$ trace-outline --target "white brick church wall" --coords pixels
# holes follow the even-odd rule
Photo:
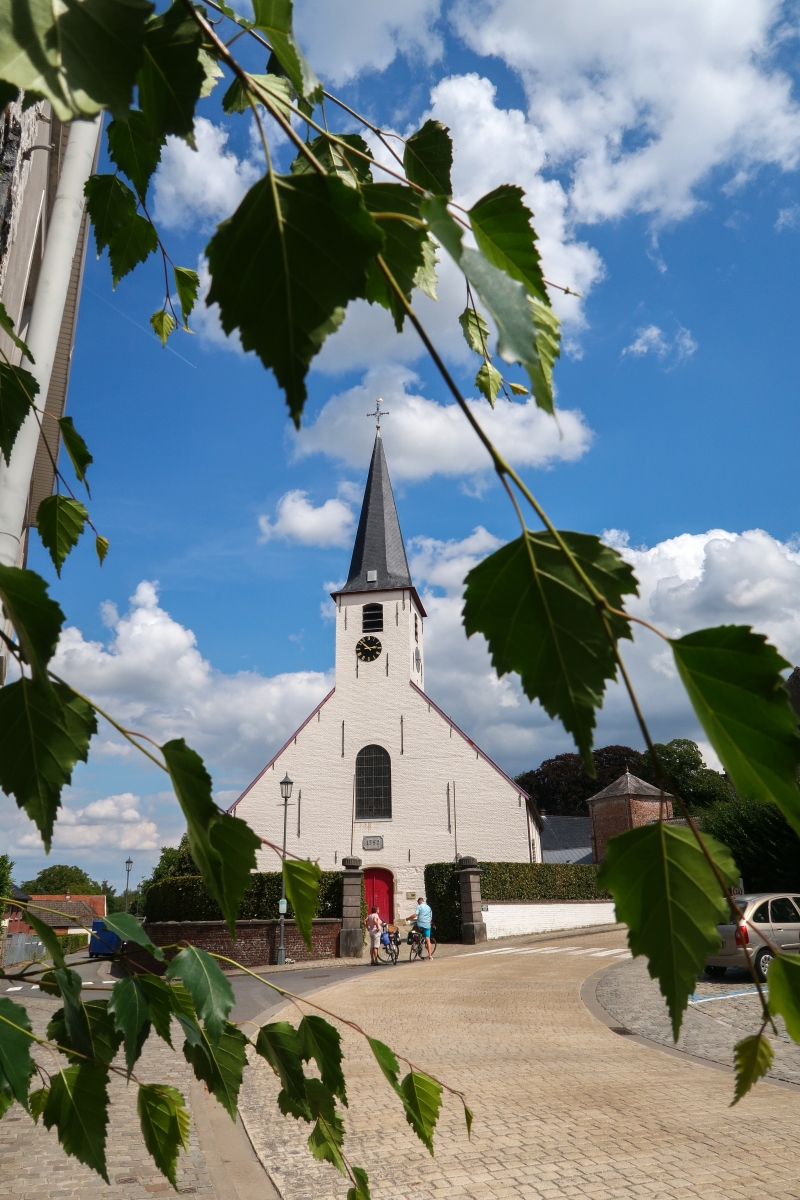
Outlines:
[[[422,894],[424,864],[470,854],[485,861],[541,861],[538,834],[517,788],[489,763],[410,683],[424,684],[424,621],[409,591],[342,595],[336,609],[336,688],[319,710],[241,798],[235,809],[260,835],[280,844],[284,828],[279,782],[286,771],[295,782],[288,821],[287,846],[292,852],[318,860],[322,869],[336,869],[352,850],[365,865],[391,869],[395,880],[395,916],[412,911],[406,892]],[[391,758],[392,816],[391,820],[353,821],[354,763],[359,749],[374,742],[386,748]],[[381,656],[373,663],[358,662],[354,649],[362,634],[361,607],[366,601],[385,604]],[[382,851],[362,850],[365,835],[381,835],[385,842]],[[277,859],[271,850],[259,854],[259,870],[276,870]],[[418,644],[422,660],[420,672],[413,663]]]

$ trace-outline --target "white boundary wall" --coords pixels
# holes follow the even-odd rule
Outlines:
[[[489,902],[488,911],[484,910],[483,915],[489,940],[518,935],[569,929],[616,923],[615,906],[613,901],[581,901],[579,902],[551,903],[543,902],[529,903],[519,902],[511,903]]]

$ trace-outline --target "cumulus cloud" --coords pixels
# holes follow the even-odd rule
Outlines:
[[[194,633],[177,622],[159,605],[157,584],[143,580],[137,588],[126,614],[105,610],[112,636],[107,644],[86,640],[78,629],[69,626],[62,635],[53,668],[76,687],[110,708],[124,721],[162,742],[181,735],[216,769],[232,773],[237,781],[256,771],[297,726],[333,685],[329,674],[307,670],[268,677],[248,670],[229,675],[214,669],[198,650]],[[136,755],[113,739],[93,744],[93,752],[123,756]]]
[[[274,522],[265,515],[259,516],[260,541],[265,542],[276,538],[316,546],[346,546],[351,543],[355,519],[353,511],[342,498],[330,498],[318,507],[314,507],[308,499],[308,492],[300,490],[291,490],[283,495],[278,502]],[[351,490],[345,484],[345,494]]]
[[[108,607],[109,643],[89,641],[74,627],[62,634],[54,670],[132,724],[160,741],[181,735],[205,757],[211,770],[228,776],[217,799],[229,803],[264,764],[303,721],[333,684],[332,674],[296,671],[267,678],[251,671],[227,674],[215,670],[201,655],[192,632],[179,624],[159,605],[156,585],[141,583],[125,616]],[[723,530],[680,535],[649,547],[632,548],[626,531],[605,532],[605,536],[635,568],[641,595],[630,602],[630,609],[672,636],[719,623],[751,624],[766,634],[790,662],[800,662],[800,549],[756,529],[739,534]],[[482,636],[465,640],[461,616],[463,581],[470,568],[503,543],[494,533],[480,526],[463,539],[414,538],[408,546],[412,574],[426,605],[426,686],[432,698],[505,769],[514,773],[573,746],[560,726],[523,695],[517,676],[496,677]],[[173,840],[175,820],[165,797],[146,814],[138,796],[125,792],[82,803],[69,798],[56,826],[56,846],[98,855],[104,847],[146,851]],[[623,641],[622,652],[652,730],[658,741],[685,736],[704,741],[665,644],[647,629],[636,628],[634,642]],[[597,743],[641,743],[627,696],[617,683],[610,685],[598,720]],[[5,843],[30,856],[41,843],[10,800],[3,822]],[[96,750],[126,752],[113,742],[101,742]],[[716,765],[711,748],[702,744],[708,763]]]
[[[382,71],[390,65],[400,52],[428,64],[433,63],[442,54],[442,39],[436,28],[440,0],[405,0],[400,6],[388,0],[326,0],[323,5],[316,0],[307,0],[295,7],[295,25],[302,45],[317,70],[333,83],[341,84],[364,72]]]
[[[229,135],[224,125],[216,125],[205,117],[197,117],[194,126],[197,151],[191,149],[183,139],[170,136],[163,150],[161,162],[154,178],[154,216],[166,229],[178,229],[190,225],[208,229],[235,209],[245,193],[262,173],[255,163],[239,157],[227,147]]]
[[[362,467],[368,462],[375,432],[365,416],[378,394],[384,398],[391,414],[382,429],[394,479],[422,480],[436,474],[457,476],[482,474],[490,468],[488,456],[456,404],[443,404],[410,391],[420,381],[408,367],[393,365],[368,371],[362,383],[333,397],[327,402],[314,422],[295,435],[295,452],[299,458],[316,453],[325,453],[350,466]],[[579,410],[559,410],[557,423],[539,409],[531,398],[525,402],[511,402],[498,398],[493,410],[484,399],[468,402],[499,450],[518,466],[546,467],[558,461],[569,462],[578,460],[591,444],[592,434]]]
[[[571,173],[570,204],[577,219],[588,222],[615,218],[632,211],[652,214],[657,221],[682,219],[697,207],[696,190],[715,168],[727,168],[729,185],[739,187],[766,163],[793,170],[800,154],[800,115],[789,76],[776,66],[774,52],[781,36],[782,6],[775,0],[711,0],[699,6],[690,0],[650,0],[646,5],[614,0],[601,6],[582,0],[552,6],[543,0],[458,0],[454,19],[460,35],[477,54],[497,56],[520,73],[528,96],[530,119],[541,133],[550,169],[566,168]]]
[[[672,338],[668,338],[658,326],[652,324],[638,330],[635,340],[621,351],[623,356],[629,355],[640,357],[651,354],[662,360],[670,358],[676,363],[690,357],[697,351],[698,344],[688,329],[680,327]]]
[[[793,543],[782,543],[759,529],[740,534],[713,529],[705,534],[683,534],[648,548],[631,548],[626,531],[606,531],[606,539],[632,564],[640,584],[640,596],[628,602],[629,611],[652,622],[670,636],[721,623],[750,624],[767,635],[790,662],[800,662],[800,552]],[[412,573],[423,586],[423,599],[430,616],[426,624],[426,687],[432,697],[507,770],[518,771],[558,752],[575,749],[557,722],[551,722],[538,704],[529,704],[515,674],[498,680],[492,669],[485,641],[477,634],[465,643],[461,619],[462,581],[468,569],[501,543],[480,527],[469,538],[445,542],[427,537],[410,543]],[[699,741],[708,765],[719,766],[712,748],[707,745],[663,642],[646,629],[637,628],[634,642],[622,641],[622,652],[653,734],[659,741],[684,736]],[[626,692],[616,683],[610,686],[598,718],[597,744],[624,743],[643,748]]]
[[[85,850],[117,848],[124,851],[138,850],[143,851],[154,850],[159,846],[157,825],[151,820],[145,819],[140,812],[141,798],[129,792],[94,801],[83,807],[71,807],[66,803],[59,811],[53,838],[53,850],[80,849]],[[41,850],[41,841],[37,832],[31,831],[23,834],[17,839],[15,849]]]

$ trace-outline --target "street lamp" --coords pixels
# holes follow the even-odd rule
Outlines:
[[[292,793],[293,783],[287,772],[280,784],[280,789],[284,811],[283,843],[282,864],[285,860],[286,854],[287,821],[289,801]],[[284,925],[286,906],[285,880],[282,869],[282,894],[279,908],[280,930],[279,948],[277,954],[277,965],[284,965],[286,960],[285,956]]]
[[[129,882],[130,874],[133,864],[132,860],[129,856],[125,863],[126,871],[126,879],[125,902],[125,911],[128,912],[129,894]]]

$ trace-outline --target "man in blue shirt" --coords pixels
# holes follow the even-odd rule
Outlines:
[[[432,962],[432,949],[430,936],[432,924],[432,910],[423,897],[419,897],[415,913],[410,915],[407,919],[409,920],[414,919],[419,932],[425,938],[428,952],[428,960]]]

